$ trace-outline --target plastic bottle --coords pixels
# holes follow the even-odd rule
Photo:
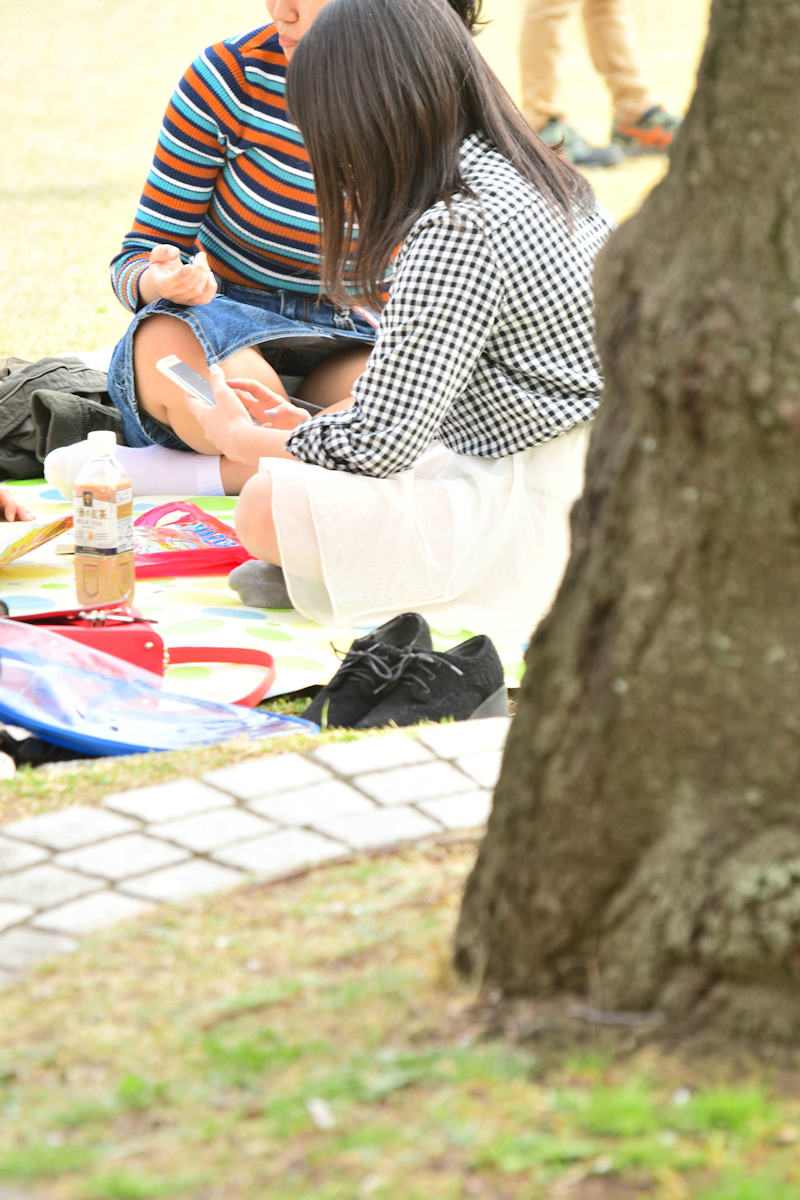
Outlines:
[[[75,579],[78,604],[90,606],[131,603],[134,593],[133,515],[131,482],[115,455],[116,439],[114,432],[103,430],[88,433],[91,456],[76,478],[73,493],[75,552]]]

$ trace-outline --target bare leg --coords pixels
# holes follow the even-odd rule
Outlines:
[[[203,349],[186,322],[165,314],[157,314],[142,323],[135,336],[133,353],[137,399],[142,409],[170,428],[193,450],[207,454],[218,454],[217,448],[205,438],[199,426],[186,406],[182,389],[163,376],[156,368],[157,360],[168,354],[175,353],[207,379],[209,373]],[[230,356],[220,364],[226,377],[252,377],[286,397],[286,392],[278,375],[255,348],[246,348]]]
[[[220,455],[220,476],[225,495],[230,496],[239,496],[246,482],[254,475],[256,468],[229,459]]]
[[[202,431],[186,406],[182,390],[159,372],[154,364],[166,354],[176,354],[206,378],[209,372],[203,349],[186,322],[165,314],[158,314],[143,322],[135,336],[133,353],[137,399],[142,409],[171,429],[192,449],[203,454],[219,456],[219,450],[203,436]],[[279,376],[255,348],[246,348],[226,358],[220,365],[226,377],[254,378],[283,395],[287,395]],[[247,479],[255,472],[253,468],[220,456],[220,474],[226,495],[238,495]]]
[[[218,455],[218,449],[207,440],[186,406],[182,389],[162,375],[156,368],[156,362],[167,354],[175,354],[208,379],[208,367],[203,349],[190,328],[185,322],[166,314],[157,314],[143,322],[136,333],[133,350],[136,393],[141,408],[161,423],[172,429],[192,450],[209,455]],[[309,374],[298,391],[299,397],[322,407],[347,408],[353,382],[362,372],[369,355],[369,347],[343,351],[333,356]],[[230,356],[220,364],[226,377],[254,378],[287,398],[287,393],[278,375],[255,347],[248,347]],[[238,495],[246,482],[254,473],[254,469],[220,456],[220,473],[226,495]]]
[[[363,372],[370,353],[370,346],[363,346],[341,351],[333,355],[309,373],[298,389],[298,398],[325,408],[338,404],[350,397],[354,382]]]
[[[281,559],[272,513],[272,479],[270,473],[262,470],[252,476],[243,486],[236,506],[235,517],[235,526],[238,537],[249,552],[264,561],[280,565]]]

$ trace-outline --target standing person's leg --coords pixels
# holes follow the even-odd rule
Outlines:
[[[566,22],[571,13],[577,6],[578,0],[526,0],[520,36],[520,57],[522,110],[529,124],[538,131],[552,118],[563,118],[561,91],[561,73],[566,44]]]
[[[626,122],[635,122],[653,103],[652,94],[642,66],[628,0],[584,0],[582,12],[588,48],[593,65],[606,82],[612,97],[615,117]]]
[[[679,118],[668,112],[655,100],[653,90],[642,63],[628,0],[584,0],[583,17],[590,56],[596,69],[604,78],[611,94],[614,110],[612,143],[628,154],[665,153],[669,148],[680,122]]]
[[[617,147],[593,147],[566,120],[561,92],[564,53],[567,48],[568,21],[580,0],[527,0],[520,37],[520,60],[522,91],[522,110],[527,120],[548,145],[562,145],[562,153],[574,164],[592,167],[608,167],[622,160],[622,153]]]

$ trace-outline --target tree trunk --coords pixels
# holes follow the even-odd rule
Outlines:
[[[573,553],[556,603],[533,640],[486,836],[466,890],[455,942],[458,968],[509,995],[583,994],[602,1009],[659,1010],[677,1021],[689,1014],[722,1028],[797,1039],[800,1035],[800,9],[798,0],[715,0],[697,88],[665,178],[636,215],[615,233],[599,259],[596,280],[598,339],[607,387],[590,445],[585,493],[573,512]]]

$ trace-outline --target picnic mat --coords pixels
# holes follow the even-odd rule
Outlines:
[[[227,582],[227,575],[191,576],[137,580],[134,604],[145,617],[155,622],[166,646],[234,646],[265,650],[273,656],[277,668],[275,682],[267,696],[286,694],[326,683],[340,666],[336,651],[345,652],[353,641],[375,625],[353,627],[319,626],[293,610],[268,610],[245,607]],[[13,615],[71,608],[76,605],[72,556],[57,553],[58,538],[0,569],[0,597]],[[449,649],[477,633],[490,635],[505,666],[508,686],[517,687],[524,669],[523,658],[527,637],[509,627],[493,627],[490,613],[480,614],[474,628],[464,628],[463,613],[455,613],[451,624],[438,613],[436,623],[430,622],[435,650]],[[170,666],[166,675],[173,690],[199,697],[230,701],[254,687],[256,667],[196,665]],[[59,492],[41,480],[8,484],[16,496],[35,514],[37,524],[72,511]],[[236,497],[191,497],[192,501],[205,511],[232,525]],[[0,550],[23,533],[26,525],[0,523]],[[178,497],[165,495],[136,499],[134,505],[135,515]]]

